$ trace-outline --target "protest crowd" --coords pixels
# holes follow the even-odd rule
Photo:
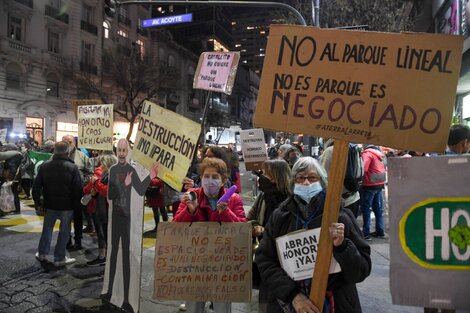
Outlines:
[[[218,222],[251,223],[252,227],[254,261],[252,265],[253,288],[259,289],[259,312],[321,312],[308,298],[312,278],[293,279],[281,265],[276,238],[301,230],[310,231],[320,227],[328,182],[328,173],[334,165],[330,162],[335,140],[323,138],[321,142],[321,154],[316,158],[302,156],[302,147],[287,143],[280,143],[266,150],[269,157],[255,173],[259,192],[251,209],[245,214],[241,192],[246,186],[241,186],[238,154],[233,145],[226,147],[214,145],[201,146],[184,180],[182,190],[175,190],[156,176],[151,177],[144,197],[146,206],[153,209],[155,227],[145,233],[156,236],[160,221],[187,222]],[[57,218],[61,221],[59,234],[55,248],[53,265],[59,267],[74,263],[75,259],[67,256],[67,251],[80,251],[83,234],[97,237],[96,258],[89,260],[86,266],[102,266],[106,264],[108,241],[108,188],[110,178],[109,169],[123,160],[119,144],[111,151],[93,151],[77,148],[75,137],[65,135],[61,141],[48,140],[40,147],[33,142],[3,143],[0,148],[1,172],[0,215],[21,214],[20,201],[33,198],[37,215],[44,216],[44,223],[36,257],[41,262],[46,261],[50,250],[53,228]],[[387,239],[383,217],[385,206],[384,195],[387,179],[387,160],[396,157],[402,158],[425,157],[429,155],[415,151],[395,150],[368,144],[349,144],[348,158],[338,222],[330,224],[329,233],[333,242],[333,257],[341,268],[341,272],[330,272],[325,299],[324,312],[361,312],[360,300],[355,285],[367,278],[371,270],[370,248],[368,243],[372,238]],[[464,154],[470,151],[470,130],[467,126],[453,125],[450,130],[446,154]],[[204,312],[206,305],[204,301],[185,301],[179,308],[188,312]],[[215,312],[231,312],[231,302],[214,302],[207,304]],[[234,193],[226,199],[218,201],[230,188]],[[128,311],[136,310],[126,302],[121,306]],[[375,217],[375,225],[371,225],[371,210]],[[430,307],[424,312],[439,312]],[[362,215],[361,225],[355,220]],[[283,255],[288,256],[291,251],[286,250]]]

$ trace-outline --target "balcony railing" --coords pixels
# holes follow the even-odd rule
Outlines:
[[[31,47],[27,45],[20,41],[8,38],[7,38],[9,45],[10,48],[17,50],[22,52],[31,53]]]
[[[95,35],[96,37],[97,33],[97,26],[94,25],[86,21],[82,20],[81,21],[81,29]]]
[[[14,0],[17,2],[23,5],[28,7],[33,8],[33,0]]]
[[[81,71],[96,75],[97,75],[97,66],[89,64],[82,62],[80,62],[80,69]]]
[[[123,15],[122,14],[118,14],[117,16],[118,18],[118,22],[121,23],[122,23],[128,26],[131,26],[131,20]]]
[[[67,58],[57,53],[55,53],[50,51],[46,51],[43,53],[46,53],[45,58],[49,61],[51,61],[57,64],[65,65],[67,62]]]
[[[45,15],[52,17],[66,24],[70,23],[69,22],[69,18],[68,14],[62,12],[58,9],[49,5],[46,5],[45,8]]]

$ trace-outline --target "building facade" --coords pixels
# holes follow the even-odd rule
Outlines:
[[[135,50],[141,57],[148,53],[157,57],[152,67],[161,74],[159,90],[152,100],[165,107],[195,120],[199,119],[200,103],[198,96],[192,90],[192,78],[197,64],[198,56],[177,44],[163,31],[144,30],[140,26],[140,20],[150,17],[150,5],[119,6],[115,19],[106,20],[103,13],[103,2],[98,0],[2,0],[0,4],[0,74],[0,129],[8,128],[8,139],[14,141],[15,137],[28,135],[41,144],[48,138],[58,139],[65,133],[77,134],[77,123],[73,103],[77,99],[96,99],[97,94],[69,79],[70,73],[76,71],[86,74],[101,88],[113,88],[112,79],[106,72],[106,65],[103,59],[108,50],[128,57]],[[121,110],[125,96],[120,90],[113,90],[114,97],[107,102],[115,103],[115,109]],[[126,122],[115,115],[115,132],[125,136]]]

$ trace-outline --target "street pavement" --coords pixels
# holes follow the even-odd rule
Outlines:
[[[40,263],[34,257],[39,240],[43,218],[36,216],[31,200],[22,200],[22,215],[10,215],[0,218],[0,262],[1,266],[0,277],[0,313],[74,312],[78,313],[97,312],[121,312],[121,311],[103,303],[100,297],[104,272],[104,267],[87,267],[86,262],[93,259],[97,254],[97,246],[96,237],[85,235],[83,240],[84,250],[69,253],[78,261],[66,267],[56,268],[50,263]],[[389,288],[389,276],[390,260],[388,239],[375,239],[371,241],[372,273],[366,280],[358,285],[359,293],[364,313],[384,312],[389,313],[408,313],[423,312],[422,308],[398,306],[392,304]],[[172,313],[179,312],[180,301],[161,301],[152,298],[154,273],[153,267],[155,239],[144,235],[143,246],[140,313]],[[242,196],[247,211],[253,202],[252,176],[242,170],[242,185],[244,190]],[[257,306],[258,292],[253,290],[252,302],[248,303],[234,303],[232,313],[253,313],[258,312]],[[154,227],[153,216],[150,208],[145,209],[144,230],[149,230]],[[56,244],[57,228],[52,243]],[[388,214],[385,219],[388,223]],[[363,224],[359,218],[358,223]]]

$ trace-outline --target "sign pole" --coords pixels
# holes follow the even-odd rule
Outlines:
[[[310,294],[310,299],[315,305],[322,313],[330,266],[333,250],[333,244],[329,234],[329,226],[333,223],[338,221],[339,211],[341,204],[341,194],[343,190],[343,186],[347,163],[349,143],[341,140],[335,140],[331,164],[332,164],[328,181],[328,185],[324,207],[321,228],[318,253],[313,276]]]
[[[207,118],[207,114],[210,100],[212,95],[212,91],[208,91],[205,103],[201,120],[201,130],[197,143],[201,142],[201,140],[204,136],[205,132],[205,123]],[[198,150],[197,148],[193,156],[193,163],[196,158],[197,158]]]

